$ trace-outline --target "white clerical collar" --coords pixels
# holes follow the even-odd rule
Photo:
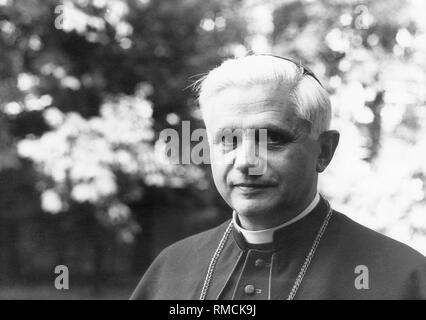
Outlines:
[[[319,193],[317,192],[314,198],[310,204],[299,214],[290,220],[278,226],[271,228],[262,230],[252,231],[244,229],[239,225],[237,218],[237,214],[235,210],[233,212],[233,224],[236,229],[243,235],[246,241],[250,244],[262,244],[271,243],[273,240],[273,235],[275,231],[281,228],[285,227],[298,221],[304,217],[308,214],[315,208],[318,203],[320,199]]]

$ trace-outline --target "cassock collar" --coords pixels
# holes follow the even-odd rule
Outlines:
[[[244,229],[239,225],[238,216],[235,210],[233,212],[233,222],[234,226],[244,237],[246,241],[250,244],[258,245],[263,244],[272,243],[273,237],[274,232],[280,229],[288,226],[302,219],[308,214],[316,207],[319,202],[320,198],[318,191],[314,198],[308,206],[300,213],[290,220],[278,226],[271,228],[256,231],[252,231]]]
[[[272,246],[254,245],[247,243],[242,233],[236,228],[233,229],[233,236],[239,248],[243,250],[254,249],[267,249],[271,248],[273,251],[285,249],[289,249],[302,243],[307,242],[312,243],[313,239],[317,233],[329,209],[329,203],[321,196],[319,196],[319,200],[317,204],[310,214],[306,214],[301,218],[289,225],[279,228],[273,232],[273,237]]]

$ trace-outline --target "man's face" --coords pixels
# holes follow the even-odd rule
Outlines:
[[[320,148],[317,141],[309,136],[309,124],[297,116],[294,108],[283,94],[263,84],[244,88],[233,87],[222,90],[202,106],[209,142],[213,176],[216,187],[223,198],[239,215],[241,221],[245,219],[256,223],[252,226],[248,225],[242,227],[267,228],[282,223],[307,206],[315,194],[317,181],[316,165]],[[266,147],[257,154],[252,152],[258,142],[248,129],[252,132],[261,129],[267,129]],[[223,138],[224,129],[243,132],[240,143],[235,145]],[[249,174],[249,168],[264,166],[261,175]]]

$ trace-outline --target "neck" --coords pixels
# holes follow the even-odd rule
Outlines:
[[[307,215],[316,207],[320,200],[319,194],[317,193],[312,201],[308,205],[305,209],[300,212],[292,219],[284,223],[274,227],[266,229],[253,231],[245,229],[239,225],[237,212],[233,211],[233,223],[235,228],[241,233],[242,233],[247,242],[253,244],[260,244],[271,243],[273,240],[273,235],[276,230],[281,229],[304,218]]]

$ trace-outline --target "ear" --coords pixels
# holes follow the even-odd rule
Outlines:
[[[319,173],[324,171],[331,161],[333,157],[335,151],[339,142],[340,135],[338,131],[334,130],[330,130],[324,132],[320,134],[318,140],[320,147],[320,153],[318,157],[316,170]]]

